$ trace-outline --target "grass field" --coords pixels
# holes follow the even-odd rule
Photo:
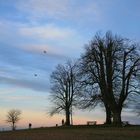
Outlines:
[[[41,128],[29,130],[23,130],[17,131],[11,132],[13,131],[5,132],[0,132],[0,140],[140,140],[140,126],[132,126],[120,128],[109,127],[91,126],[75,126],[71,127],[63,127],[45,128]]]

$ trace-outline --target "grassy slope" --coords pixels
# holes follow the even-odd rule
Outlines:
[[[12,132],[1,132],[0,135],[0,140],[140,140],[140,126],[133,126],[121,128],[108,127],[104,127],[96,126],[97,127],[91,126],[77,126],[73,127],[66,127],[44,128],[28,130],[24,130]]]

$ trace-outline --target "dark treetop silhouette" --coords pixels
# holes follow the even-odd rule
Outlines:
[[[7,117],[6,123],[7,121],[7,123],[11,123],[12,125],[12,130],[15,130],[16,129],[16,125],[15,125],[20,119],[21,111],[17,109],[13,109],[9,111],[8,110]]]
[[[113,121],[114,125],[121,125],[121,114],[122,110],[130,96],[130,95],[134,95],[135,93],[139,93],[139,89],[138,85],[139,81],[138,77],[140,76],[140,57],[138,48],[139,48],[138,44],[134,43],[131,41],[127,39],[114,35],[113,36],[111,32],[107,32],[105,36],[102,36],[98,34],[96,34],[92,41],[86,46],[85,51],[81,58],[80,65],[81,73],[82,77],[82,81],[85,85],[86,88],[86,86],[91,88],[92,86],[92,93],[88,94],[90,92],[84,92],[91,98],[90,102],[92,106],[92,102],[96,102],[97,104],[100,100],[103,103],[106,110],[106,116],[107,116],[106,120],[107,124],[111,122],[110,118],[112,113]]]
[[[54,105],[54,106],[51,111],[50,114],[53,115],[62,111],[66,112],[65,113],[66,118],[65,125],[70,125],[70,113],[72,116],[72,109],[75,105],[76,107],[79,92],[80,90],[79,83],[77,79],[78,78],[77,63],[75,63],[71,61],[66,61],[68,62],[64,65],[60,65],[60,63],[56,68],[56,70],[52,72],[51,77],[51,85],[52,83],[51,92],[51,96],[52,102]]]

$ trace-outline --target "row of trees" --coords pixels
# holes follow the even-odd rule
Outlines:
[[[69,61],[64,65],[58,65],[51,75],[51,85],[52,83],[51,92],[51,98],[54,106],[52,109],[50,114],[53,115],[62,111],[64,111],[66,116],[66,125],[70,125],[70,115],[72,119],[72,113],[73,107],[83,108],[84,109],[89,107],[93,108],[99,104],[105,108],[106,116],[106,123],[111,125],[111,117],[113,117],[113,125],[121,125],[122,122],[121,117],[121,113],[123,108],[129,105],[129,101],[135,98],[135,95],[140,93],[139,89],[140,79],[140,58],[139,45],[125,38],[116,35],[112,35],[112,32],[108,32],[103,36],[97,33],[91,41],[85,48],[85,52],[82,54],[80,59],[75,62]]]

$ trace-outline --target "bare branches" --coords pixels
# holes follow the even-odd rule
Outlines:
[[[85,49],[85,53],[82,57],[81,66],[81,70],[83,74],[83,84],[87,85],[87,87],[97,84],[101,94],[103,103],[109,107],[114,116],[114,121],[121,123],[121,119],[120,116],[115,116],[122,113],[121,112],[121,111],[124,105],[124,103],[130,93],[132,94],[136,92],[139,92],[138,89],[134,88],[137,84],[140,78],[140,65],[140,57],[138,49],[138,44],[134,43],[127,39],[117,36],[118,35],[113,36],[111,32],[107,32],[105,36],[102,37],[101,35],[97,34],[95,36],[91,42],[87,45]],[[90,97],[91,100],[87,100],[87,106],[91,105],[92,100],[96,105],[96,98],[92,99],[92,97],[97,97],[98,93],[99,92],[95,92],[94,94],[95,95]]]
[[[72,106],[76,105],[77,104],[77,100],[79,92],[80,92],[79,88],[80,88],[78,77],[79,72],[78,74],[77,64],[76,62],[68,61],[67,62],[65,65],[59,65],[57,66],[55,71],[52,73],[51,78],[52,87],[51,88],[51,98],[52,102],[55,106],[52,110],[50,114],[51,115],[55,115],[53,114],[59,113],[63,111],[65,112],[66,118],[66,125],[70,125],[70,114],[72,114]]]
[[[119,37],[121,36],[114,35],[110,32],[108,32],[103,36],[99,35],[101,34],[96,34],[92,41],[85,47],[85,53],[81,55],[81,59],[78,62],[78,67],[76,63],[72,63],[69,61],[64,65],[58,65],[55,71],[51,74],[52,86],[52,91],[51,95],[53,100],[51,101],[57,106],[53,110],[52,114],[62,112],[60,111],[65,111],[66,114],[70,114],[72,107],[77,105],[78,101],[80,101],[80,108],[84,108],[95,107],[99,104],[103,104],[105,108],[108,118],[105,120],[111,121],[111,115],[113,115],[113,122],[116,124],[121,124],[121,112],[123,107],[126,106],[127,100],[129,100],[131,94],[135,96],[135,93],[140,93],[140,89],[138,87],[140,80],[140,52],[138,49],[139,45],[125,38]]]
[[[13,124],[12,125],[12,130],[15,130],[15,126],[16,128],[15,124],[20,120],[21,111],[16,109],[14,109],[10,110],[7,114],[7,118],[6,122],[9,123]]]

